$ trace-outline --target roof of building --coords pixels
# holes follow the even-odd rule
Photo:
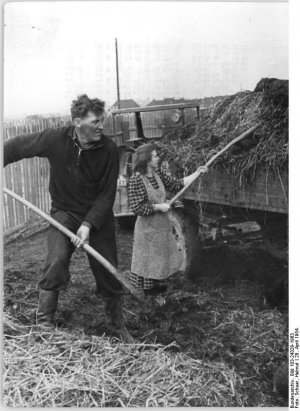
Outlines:
[[[120,109],[126,108],[130,108],[139,107],[139,105],[132,99],[123,99],[125,100],[120,100]],[[118,102],[116,101],[113,105],[112,107],[117,108],[118,108]]]

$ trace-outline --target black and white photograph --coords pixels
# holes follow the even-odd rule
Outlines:
[[[7,407],[136,407],[299,407],[299,328],[294,302],[298,284],[290,279],[298,269],[293,263],[298,251],[291,253],[289,231],[298,232],[289,215],[289,177],[295,184],[296,172],[289,173],[290,98],[289,1],[81,1],[9,1],[3,4],[2,183],[3,296],[2,313],[2,404]]]

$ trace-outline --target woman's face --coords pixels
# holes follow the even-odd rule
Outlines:
[[[159,158],[157,154],[156,150],[153,150],[151,154],[151,161],[148,163],[150,167],[154,168],[152,169],[156,169],[158,168]]]

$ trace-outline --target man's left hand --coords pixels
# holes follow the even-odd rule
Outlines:
[[[77,237],[74,237],[71,241],[77,248],[81,247],[84,243],[88,241],[90,232],[90,228],[84,225],[81,225],[76,234]],[[77,238],[78,237],[80,238]]]

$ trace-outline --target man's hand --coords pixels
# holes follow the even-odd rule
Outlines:
[[[90,228],[84,225],[81,225],[76,234],[77,237],[73,236],[75,237],[70,241],[78,248],[81,247],[84,243],[84,242],[88,241],[90,232]],[[78,237],[80,238],[77,238]]]

